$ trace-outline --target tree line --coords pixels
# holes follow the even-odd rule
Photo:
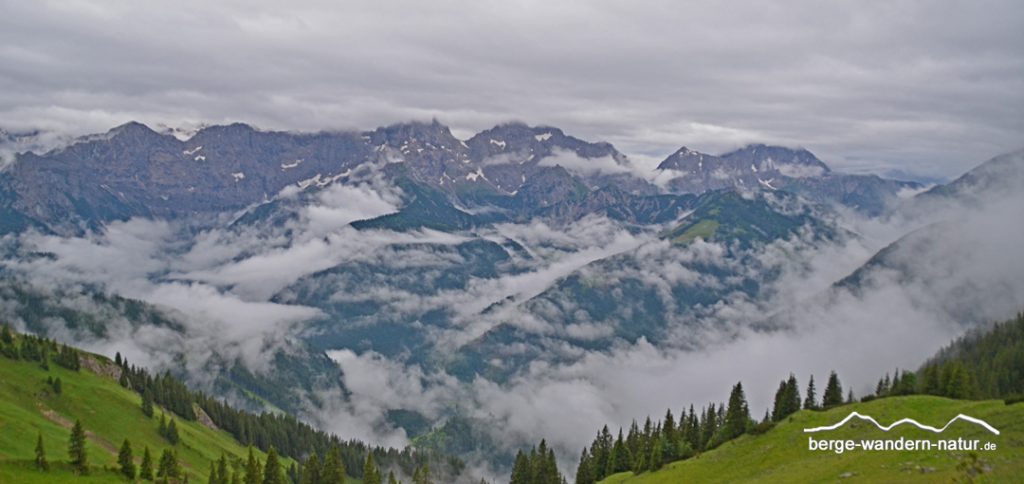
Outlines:
[[[429,483],[433,478],[449,480],[463,472],[465,465],[460,459],[433,450],[399,449],[369,446],[358,440],[342,440],[337,436],[314,428],[290,415],[266,412],[256,414],[237,409],[211,396],[191,390],[179,379],[167,372],[153,376],[143,367],[131,364],[117,352],[113,363],[121,371],[117,379],[120,385],[141,395],[140,412],[148,418],[155,418],[155,406],[162,407],[157,431],[172,447],[181,440],[175,417],[188,421],[196,421],[202,413],[218,428],[227,432],[243,445],[290,458],[318,468],[328,463],[320,458],[331,459],[330,468],[339,468],[358,479],[366,479],[365,473],[370,467],[364,465],[368,458],[393,474],[412,476],[415,484]],[[80,352],[74,348],[40,336],[14,333],[7,324],[0,323],[0,354],[11,359],[38,362],[45,370],[51,362],[73,371],[80,371]],[[46,381],[56,395],[61,393],[62,383],[59,378]],[[332,471],[327,473],[328,480],[312,480],[309,484],[334,483]],[[289,474],[297,484],[303,465]]]
[[[593,484],[613,474],[627,471],[636,474],[658,470],[669,463],[690,458],[719,446],[744,434],[758,434],[770,430],[774,425],[802,408],[816,410],[829,408],[853,401],[852,393],[844,400],[842,386],[836,372],[831,372],[823,396],[819,400],[812,375],[802,401],[800,388],[794,375],[780,382],[773,406],[759,422],[752,418],[741,381],[733,386],[727,403],[710,403],[697,410],[692,404],[680,411],[677,418],[669,408],[662,420],[654,421],[648,416],[641,427],[635,419],[626,432],[621,427],[614,437],[607,425],[599,431],[590,445],[583,448],[576,471],[575,484]]]
[[[117,471],[129,481],[140,480],[166,483],[187,480],[175,450],[170,448],[164,449],[158,461],[155,465],[149,447],[145,445],[140,465],[136,466],[131,442],[125,438],[118,452]],[[86,432],[81,420],[76,420],[70,431],[68,442],[68,463],[74,473],[81,476],[89,475],[90,471],[86,440]],[[36,469],[43,472],[50,471],[50,465],[41,431],[37,437],[34,462]],[[227,481],[223,484],[238,482],[250,483],[249,479],[244,481]],[[285,484],[285,481],[271,481],[271,484]],[[226,458],[222,455],[221,460],[226,462]],[[266,481],[254,481],[258,484]],[[220,481],[210,481],[218,484]]]
[[[875,394],[862,400],[892,396],[919,394],[941,396],[959,399],[973,399],[1000,398],[1017,400],[1024,396],[1024,313],[1018,313],[1015,318],[974,329],[940,350],[916,372],[897,369],[891,374],[884,375],[877,383]]]

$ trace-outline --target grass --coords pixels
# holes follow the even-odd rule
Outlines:
[[[704,219],[690,227],[678,236],[672,239],[672,242],[676,244],[686,244],[694,240],[699,237],[709,241],[719,227],[719,222],[708,219]]]
[[[84,367],[80,372],[70,371],[51,363],[49,371],[43,370],[38,363],[12,360],[0,357],[0,482],[16,482],[20,483],[73,481],[82,483],[103,482],[125,482],[115,470],[118,449],[126,437],[130,441],[137,466],[141,461],[144,446],[149,447],[155,466],[162,451],[172,446],[156,432],[161,410],[157,405],[153,419],[142,415],[140,395],[121,387],[114,379],[93,373]],[[181,441],[175,446],[182,467],[191,482],[205,482],[211,463],[225,453],[230,460],[246,457],[248,450],[228,433],[176,418]],[[79,478],[74,477],[66,463],[70,425],[77,419],[81,420],[88,436],[87,448],[91,475]],[[36,439],[39,433],[43,436],[44,446],[52,469],[45,473],[36,470],[33,464]],[[46,382],[48,377],[61,378],[63,391],[57,396]],[[283,458],[283,465],[286,469],[294,461]],[[266,456],[257,450],[256,454],[262,460]],[[82,358],[100,358],[94,356],[82,354]]]
[[[1021,482],[1024,471],[1024,405],[1007,405],[1002,401],[962,401],[929,396],[910,396],[883,399],[848,405],[821,412],[802,411],[781,422],[767,433],[757,436],[746,435],[689,460],[671,463],[657,472],[616,474],[604,480],[603,484],[628,484],[742,482],[849,482],[894,483],[917,482]],[[808,449],[808,436],[819,439],[897,439],[901,437],[932,440],[964,438],[996,443],[997,450],[976,452],[977,466],[985,470],[970,481],[961,465],[973,462],[969,451],[867,451],[859,449],[838,454],[832,451],[812,451]],[[853,420],[840,429],[812,434],[803,433],[803,428],[832,425],[845,417],[852,411],[872,416],[882,424],[887,425],[905,417],[913,418],[923,424],[940,427],[960,413],[982,419],[1002,432],[997,436],[972,423],[957,421],[941,435],[903,424],[885,433],[869,423]]]

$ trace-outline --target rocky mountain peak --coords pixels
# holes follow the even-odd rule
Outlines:
[[[737,150],[721,155],[723,159],[732,161],[739,165],[752,165],[762,172],[768,172],[777,171],[787,177],[798,178],[820,176],[832,171],[826,164],[809,151],[803,148],[791,148],[761,144],[751,144]]]

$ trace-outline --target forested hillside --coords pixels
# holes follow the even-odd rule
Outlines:
[[[1006,413],[1020,413],[1021,396],[1024,391],[1024,314],[1017,314],[1016,318],[973,330],[941,350],[916,372],[897,370],[879,379],[875,392],[855,401],[852,390],[845,393],[836,372],[831,373],[819,400],[812,375],[803,392],[794,374],[779,382],[772,409],[759,421],[752,419],[741,382],[734,386],[727,403],[711,403],[695,411],[694,406],[684,407],[677,420],[670,408],[663,419],[654,421],[648,416],[641,427],[635,419],[628,430],[618,429],[617,436],[606,426],[600,430],[590,446],[583,449],[575,475],[575,484],[592,484],[598,482],[642,482],[682,482],[729,481],[723,477],[713,478],[712,468],[745,481],[763,479],[758,472],[780,472],[777,477],[798,475],[793,462],[807,458],[812,453],[770,457],[779,441],[786,439],[795,447],[799,445],[797,428],[791,424],[795,420],[829,422],[822,414],[829,414],[837,421],[853,410],[877,417],[899,409],[913,412],[887,421],[923,413],[936,416],[930,424],[939,426],[958,414],[951,408],[969,408],[973,417],[987,413],[1007,423],[996,427],[1020,434],[1024,429]],[[966,459],[962,454],[942,456],[919,454],[913,457],[935,464],[915,469],[938,469],[946,466],[947,475],[960,477],[969,470],[978,475],[995,469],[991,461],[978,465],[978,455]],[[884,457],[862,459],[846,477],[874,474],[877,470],[866,466],[886,466]],[[828,479],[826,463],[815,463],[821,467],[812,473],[802,474],[798,481]],[[737,447],[757,455],[764,469],[739,460]],[[1014,455],[1023,453],[1018,441],[1010,439],[1002,449]],[[1005,401],[970,402],[963,400],[1001,398]],[[520,480],[523,484],[548,483],[543,480]],[[1008,476],[1005,465],[999,472]],[[731,450],[715,451],[721,447]]]
[[[971,331],[941,350],[919,370],[918,375],[923,393],[939,393],[943,388],[943,382],[947,383],[961,374],[966,375],[965,397],[982,398],[1006,398],[1024,395],[1024,312],[1010,320],[996,323],[989,328],[982,327]]]
[[[265,413],[257,415],[241,411],[211,397],[189,390],[184,384],[167,374],[155,376],[117,356],[114,361],[36,336],[15,334],[3,325],[0,336],[0,482],[57,482],[67,480],[86,482],[122,482],[130,474],[142,480],[210,482],[312,483],[371,482],[389,474],[418,477],[418,483],[452,479],[461,472],[462,462],[427,453],[368,447],[359,441],[343,441],[286,415]]]

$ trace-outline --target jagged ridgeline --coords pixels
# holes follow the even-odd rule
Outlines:
[[[448,127],[436,122],[395,124],[366,132],[300,133],[262,131],[244,124],[205,127],[184,140],[132,121],[102,134],[80,138],[69,146],[41,154],[25,153],[0,178],[0,233],[18,232],[31,228],[65,235],[100,228],[107,222],[132,218],[184,219],[197,226],[216,226],[221,216],[266,201],[289,185],[311,190],[347,180],[365,167],[388,165],[387,175],[424,200],[410,205],[410,212],[375,222],[376,226],[405,227],[423,222],[445,228],[462,227],[492,219],[477,220],[447,204],[451,199],[469,207],[487,206],[503,210],[503,219],[523,219],[543,215],[567,220],[598,211],[644,223],[677,213],[672,195],[698,194],[721,189],[786,190],[819,202],[836,202],[869,214],[879,214],[901,189],[919,187],[916,183],[834,172],[808,150],[754,145],[718,157],[682,148],[659,164],[658,172],[672,180],[664,190],[637,174],[629,159],[609,143],[585,141],[568,135],[558,128],[509,123],[486,130],[464,141],[454,137]],[[420,220],[430,207],[443,209],[436,217]]]
[[[277,468],[281,478],[299,482],[303,471],[309,469],[329,474],[340,469],[351,478],[362,479],[368,470],[382,475],[415,476],[446,483],[457,478],[465,467],[459,459],[428,451],[374,447],[318,430],[288,414],[274,413],[255,414],[240,410],[203,393],[190,390],[184,383],[169,374],[154,375],[118,356],[114,360],[88,353],[46,338],[12,332],[6,324],[0,330],[0,424],[5,429],[0,438],[0,482],[49,482],[70,478],[75,474],[89,474],[103,482],[104,476],[120,476],[124,466],[117,459],[142,466],[143,454],[148,454],[153,472],[170,472],[169,476],[201,482],[211,475],[250,474],[250,458],[268,474]],[[72,427],[83,427],[80,445],[87,457],[82,463],[64,458],[69,436],[77,432]]]

